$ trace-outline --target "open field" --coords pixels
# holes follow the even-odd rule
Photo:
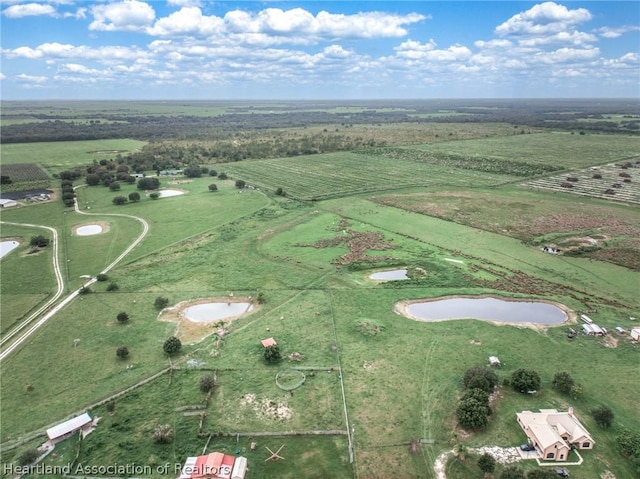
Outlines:
[[[526,441],[514,418],[516,411],[572,407],[595,439],[595,449],[584,453],[584,465],[569,467],[572,479],[593,479],[610,470],[616,479],[634,477],[634,466],[620,454],[614,437],[624,428],[640,430],[639,385],[634,381],[640,344],[612,331],[617,325],[629,329],[640,314],[638,295],[639,213],[634,205],[522,187],[531,180],[621,160],[639,154],[634,137],[548,132],[505,136],[218,164],[214,167],[231,178],[161,178],[161,189],[180,189],[182,195],[153,200],[141,191],[141,200],[116,207],[111,199],[141,190],[123,183],[118,192],[101,185],[76,189],[81,215],[66,207],[58,200],[0,211],[2,238],[28,239],[35,229],[5,223],[31,223],[57,228],[61,241],[61,265],[67,293],[109,265],[142,233],[144,219],[150,231],[134,250],[108,272],[108,278],[72,301],[0,364],[1,462],[14,462],[21,452],[42,442],[29,436],[85,409],[102,420],[84,441],[65,440],[44,463],[63,466],[77,455],[74,465],[139,464],[151,466],[154,472],[143,477],[176,477],[175,468],[188,456],[219,450],[249,458],[248,479],[263,477],[434,478],[434,460],[455,445],[513,447]],[[586,313],[612,333],[602,339],[581,335],[567,341],[566,325],[527,327],[495,324],[471,319],[440,322],[414,321],[393,312],[397,302],[458,295],[486,295],[557,302],[577,313]],[[50,248],[28,256],[25,244],[1,260],[2,332],[6,332],[55,291]],[[258,307],[247,315],[198,327],[204,333],[184,339],[180,353],[169,357],[163,351],[163,342],[176,332],[176,324],[158,320],[157,297],[166,297],[169,305],[206,298],[252,298]],[[493,355],[500,356],[499,387],[488,426],[475,432],[457,425],[455,409],[461,395],[463,372]],[[520,367],[537,370],[543,382],[537,395],[519,395],[502,382]],[[602,248],[576,256],[546,254],[539,248],[547,244],[571,245],[589,236]],[[452,458],[447,467],[448,479],[473,479],[480,474],[471,452],[464,461]],[[553,375],[567,370],[584,390],[574,399],[552,388]],[[276,386],[277,372],[297,367],[307,378],[300,387],[289,393]],[[370,272],[397,268],[423,272],[403,281],[380,282],[369,279]],[[598,428],[589,411],[597,405],[608,405],[616,415],[611,429]],[[261,339],[275,338],[283,358],[277,365],[264,361]],[[169,424],[174,436],[168,444],[155,444],[151,435],[160,424]],[[76,227],[93,223],[109,226],[101,235],[77,236]],[[209,399],[198,387],[201,376],[215,373],[217,381]],[[97,404],[168,367],[172,370],[108,402]],[[281,445],[284,461],[264,461]],[[120,345],[131,352],[125,360],[115,356]],[[81,166],[80,151],[89,145],[81,141],[73,165]],[[261,189],[236,188],[236,178]],[[125,311],[130,319],[121,325],[115,317]],[[411,442],[423,440],[415,452],[410,451]],[[370,129],[401,128],[383,123]],[[400,106],[383,111],[394,114],[404,110]],[[272,194],[280,186],[289,197]],[[405,138],[416,138],[412,124]]]

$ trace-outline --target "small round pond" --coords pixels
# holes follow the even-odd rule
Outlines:
[[[15,241],[11,240],[13,241],[1,241],[0,244],[0,258],[1,258],[8,254],[20,245],[19,241]]]
[[[99,234],[103,232],[103,228],[101,225],[95,224],[90,224],[92,225],[87,225],[78,227],[76,230],[76,234],[80,236],[86,236]]]
[[[383,271],[377,272],[370,275],[369,278],[373,280],[383,281],[400,280],[404,280],[409,279],[407,275],[407,269],[400,269],[396,270]]]
[[[165,189],[167,190],[162,190],[158,191],[160,199],[161,198],[170,197],[182,195],[185,193],[184,191],[171,189]]]
[[[213,303],[206,303],[194,305],[184,309],[183,314],[186,318],[194,322],[205,323],[214,322],[239,316],[249,312],[253,309],[253,305],[248,302],[231,302],[227,303],[219,302]]]
[[[405,310],[411,318],[422,321],[439,321],[461,319],[475,319],[518,324],[523,323],[543,324],[547,325],[560,324],[569,318],[567,313],[557,305],[539,301],[504,300],[490,297],[475,298],[463,297],[457,297],[431,301],[415,302],[407,305]]]

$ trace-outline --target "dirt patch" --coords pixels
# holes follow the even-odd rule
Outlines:
[[[616,479],[616,477],[611,471],[607,470],[600,474],[600,478],[603,479]]]
[[[82,235],[78,235],[77,230],[80,228],[92,225],[96,225],[100,226],[103,230],[99,233],[102,234],[106,233],[110,230],[110,226],[108,222],[102,221],[90,221],[92,222],[80,224],[73,226],[72,230],[72,234],[75,236],[80,236]]]
[[[603,343],[605,347],[612,348],[617,348],[619,339],[611,335],[608,335],[604,337],[604,341]]]
[[[397,246],[388,241],[384,241],[382,233],[378,231],[367,231],[363,232],[349,229],[350,230],[342,230],[342,234],[333,238],[320,240],[314,243],[299,243],[295,246],[303,247],[326,248],[346,244],[349,249],[349,252],[332,261],[332,264],[341,265],[349,265],[358,262],[366,261],[370,262],[390,260],[395,259],[391,256],[367,256],[367,250],[377,250],[379,251],[398,248]]]
[[[280,421],[290,419],[292,416],[292,412],[285,399],[273,400],[266,398],[259,400],[255,394],[246,394],[240,399],[240,404],[252,408],[257,415],[265,419],[276,421]]]
[[[184,310],[188,308],[199,304],[216,303],[225,303],[252,302],[252,297],[220,297],[202,298],[180,302],[173,306],[163,309],[158,315],[157,320],[176,324],[174,335],[179,338],[182,342],[189,344],[198,342],[210,335],[214,333],[222,336],[228,332],[228,326],[236,319],[249,313],[247,313],[210,323],[200,323],[192,321],[184,316]],[[252,312],[256,311],[261,306],[254,302]]]
[[[187,184],[192,182],[194,180],[172,180],[174,181],[169,181],[169,185]]]
[[[552,326],[557,326],[577,323],[577,313],[560,303],[552,301],[539,301],[545,303],[554,305],[560,309],[565,313],[566,317],[565,321],[558,325],[540,324],[523,322],[521,323],[514,323],[498,321],[484,321],[497,325],[506,325],[522,327],[526,327],[538,331],[542,331]],[[409,313],[408,306],[414,303],[436,301],[448,299],[465,298],[472,298],[476,299],[487,298],[496,298],[496,295],[480,295],[476,296],[462,295],[449,296],[433,298],[405,300],[395,303],[394,308],[395,313],[416,321],[424,321],[424,320]],[[521,299],[502,297],[496,299],[507,301],[521,301]],[[427,322],[440,322],[449,320],[443,319],[441,320],[430,320]],[[475,344],[473,339],[470,343]]]

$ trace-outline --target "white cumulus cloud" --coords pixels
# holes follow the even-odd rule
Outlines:
[[[640,26],[636,25],[627,25],[619,27],[601,27],[598,31],[602,37],[607,38],[617,38],[628,32],[640,31]]]
[[[37,3],[28,3],[26,4],[19,4],[10,6],[3,10],[2,14],[9,18],[18,18],[30,16],[56,16],[56,9],[50,5],[46,5]]]
[[[186,35],[209,36],[220,33],[224,30],[224,22],[221,18],[214,16],[204,16],[199,7],[185,7],[173,13],[166,17],[157,20],[155,24],[147,29],[147,33],[154,36],[175,36]]]
[[[494,29],[497,35],[537,35],[558,33],[566,30],[573,26],[591,20],[592,16],[589,10],[583,8],[579,8],[571,10],[564,6],[551,2],[546,2],[536,5],[530,9],[515,15]]]
[[[95,20],[89,26],[89,30],[112,31],[140,31],[152,24],[155,18],[155,11],[149,4],[135,0],[125,0],[121,2],[93,6],[91,10]]]

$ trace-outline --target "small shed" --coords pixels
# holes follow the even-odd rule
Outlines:
[[[640,341],[640,327],[633,327],[630,332],[630,335],[631,339],[638,341]]]
[[[55,444],[64,440],[70,437],[77,432],[83,432],[89,429],[94,422],[88,413],[85,413],[81,415],[68,420],[51,428],[47,429],[46,433],[48,439],[51,444]]]
[[[247,458],[243,457],[244,456],[240,456],[236,458],[233,468],[231,479],[244,479],[246,474],[247,468]]]
[[[489,359],[489,364],[492,366],[497,367],[501,366],[501,363],[498,357],[496,356],[490,356]]]
[[[615,327],[615,329],[618,334],[626,334],[626,330],[623,328],[619,326]]]
[[[262,345],[266,348],[268,347],[278,345],[273,337],[261,340]]]
[[[603,328],[594,323],[595,324],[583,324],[582,328],[584,333],[588,335],[597,336],[603,336],[606,334],[606,330]]]

